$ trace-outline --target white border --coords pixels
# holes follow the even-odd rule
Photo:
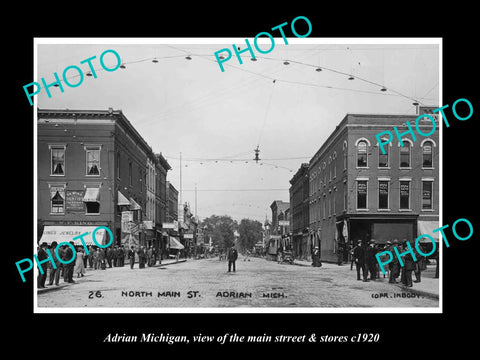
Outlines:
[[[443,313],[443,261],[441,261],[439,279],[439,308],[421,307],[394,308],[359,307],[333,308],[309,308],[301,307],[291,308],[277,307],[259,308],[159,308],[70,308],[39,308],[37,300],[37,287],[36,278],[39,270],[34,266],[33,296],[34,304],[34,313],[180,313],[184,314],[191,313]],[[37,65],[38,56],[37,49],[38,45],[43,44],[124,44],[147,45],[162,44],[218,44],[245,43],[245,38],[235,38],[34,38],[33,44],[34,62],[33,67],[34,81],[38,80]],[[367,45],[382,44],[394,45],[425,44],[439,46],[439,106],[443,105],[443,79],[442,75],[443,69],[443,38],[437,38],[312,38],[291,38],[287,38],[289,44],[363,44]],[[38,197],[37,180],[38,176],[37,153],[37,140],[38,136],[37,129],[37,97],[34,97],[34,120],[33,124],[34,142],[34,194],[33,245],[32,252],[36,254],[37,234],[37,215]],[[443,224],[443,137],[443,126],[439,128],[439,224]],[[263,38],[258,38],[258,44],[269,43],[271,39]],[[443,243],[439,242],[440,259],[442,259],[443,251]],[[275,37],[275,43],[283,44],[282,38]]]

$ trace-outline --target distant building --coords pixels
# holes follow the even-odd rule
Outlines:
[[[427,138],[418,135],[414,142],[410,133],[403,137],[403,148],[396,137],[387,147],[386,155],[381,153],[375,135],[386,130],[393,131],[393,125],[403,132],[407,129],[405,122],[415,123],[417,115],[347,114],[309,162],[309,230],[313,246],[320,246],[322,260],[336,262],[339,257],[348,261],[348,247],[353,245],[358,240],[368,241],[373,239],[378,243],[395,240],[414,239],[421,233],[429,233],[439,225],[439,140],[437,131]],[[431,121],[420,121],[419,125],[422,132],[426,134],[432,131]]]
[[[309,176],[308,171],[309,167],[309,163],[303,163],[297,172],[290,181],[290,204],[291,218],[290,227],[292,234],[292,242],[294,255],[296,259],[311,260],[311,243],[309,233]]]

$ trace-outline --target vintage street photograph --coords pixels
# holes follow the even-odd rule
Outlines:
[[[25,104],[34,108],[35,235],[32,246],[43,267],[41,273],[35,264],[34,311],[38,313],[96,312],[205,313],[267,312],[278,313],[442,313],[442,238],[434,230],[442,226],[442,117],[434,110],[442,106],[442,40],[438,38],[308,38],[287,34],[287,40],[273,33],[274,37],[244,38],[34,38],[34,82],[25,88]]]

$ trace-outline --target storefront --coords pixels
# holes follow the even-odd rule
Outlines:
[[[39,243],[39,244],[46,243],[50,246],[54,241],[58,244],[63,242],[66,243],[74,242],[74,246],[79,246],[84,247],[80,238],[74,239],[75,237],[87,233],[89,234],[82,237],[82,238],[86,246],[97,246],[97,244],[102,245],[108,244],[110,241],[110,237],[104,228],[99,228],[96,232],[95,230],[99,226],[66,226],[56,225],[52,226],[48,225],[44,227]],[[94,230],[95,232],[95,243],[92,237]]]

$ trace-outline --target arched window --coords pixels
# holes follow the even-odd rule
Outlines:
[[[367,149],[368,143],[364,140],[362,140],[358,142],[357,147],[357,167],[367,167]]]
[[[383,153],[379,146],[379,160],[378,167],[381,168],[385,168],[389,166],[389,147],[387,143],[387,146],[383,147]],[[383,142],[386,139],[382,139]]]
[[[411,143],[407,141],[404,141],[404,146],[400,147],[400,167],[403,168],[410,168],[411,166]]]
[[[425,168],[433,168],[433,142],[429,140],[428,140],[423,143],[422,149],[423,147],[423,160],[422,167]]]

